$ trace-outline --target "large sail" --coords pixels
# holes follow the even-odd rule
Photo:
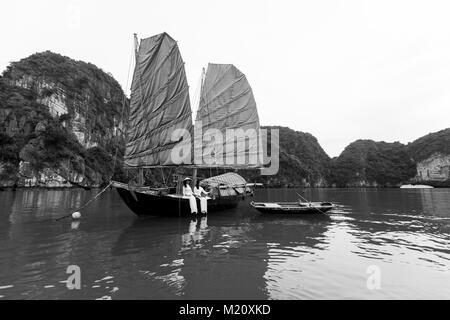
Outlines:
[[[188,86],[186,78],[184,64],[176,42],[166,32],[146,39],[141,40],[136,56],[136,63],[131,90],[131,97],[125,157],[125,167],[145,167],[163,165],[173,165],[171,154],[172,148],[180,141],[172,141],[172,133],[178,129],[185,129],[190,132],[192,128],[192,120]],[[189,139],[186,143],[191,143]]]
[[[256,104],[252,90],[244,74],[231,64],[209,64],[202,86],[199,107],[196,118],[195,149],[195,164],[218,166],[247,167],[259,166],[261,149],[259,143],[259,131],[260,127]],[[202,139],[202,144],[198,143]],[[200,161],[199,156],[203,158]]]

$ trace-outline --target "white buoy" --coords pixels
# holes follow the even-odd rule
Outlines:
[[[73,213],[72,214],[72,219],[77,220],[81,218],[81,213],[79,212],[75,212]]]

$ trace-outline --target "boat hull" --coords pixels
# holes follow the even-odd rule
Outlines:
[[[252,202],[251,206],[257,210],[262,213],[269,214],[278,214],[307,215],[318,215],[324,214],[333,209],[333,205],[330,203],[315,203],[300,205],[297,203],[258,203]]]
[[[187,216],[192,215],[188,199],[173,195],[161,194],[153,194],[146,192],[142,192],[131,190],[129,188],[113,185],[126,205],[138,216],[143,216],[147,215],[156,216]],[[208,213],[235,208],[243,197],[243,196],[235,195],[237,196],[224,196],[208,200]],[[197,198],[197,207],[200,208],[200,200]]]

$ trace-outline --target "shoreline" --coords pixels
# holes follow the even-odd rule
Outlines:
[[[364,186],[352,187],[322,186],[318,187],[302,186],[265,186],[263,187],[255,188],[256,190],[267,189],[353,189],[351,190],[360,189],[400,189],[400,186]],[[101,186],[95,187],[81,187],[77,186],[65,187],[55,187],[37,186],[25,187],[27,186],[9,187],[0,187],[0,192],[16,191],[21,190],[50,190],[54,191],[77,190],[82,190],[89,191],[101,189],[107,186],[106,184]],[[438,189],[446,189],[450,188],[450,185],[443,185],[441,186],[433,186],[433,188]]]

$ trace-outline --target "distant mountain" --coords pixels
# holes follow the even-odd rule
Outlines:
[[[48,51],[32,55],[8,66],[0,79],[0,186],[52,186],[56,187],[77,186],[97,186],[103,184],[110,178],[115,150],[119,147],[119,156],[123,151],[123,136],[119,133],[124,124],[120,123],[122,106],[126,98],[120,86],[114,78],[91,64],[74,60]]]
[[[416,172],[415,164],[407,152],[405,145],[398,142],[394,143],[378,142],[370,140],[357,140],[346,147],[339,157],[333,159],[331,171],[329,178],[329,183],[341,187],[378,186],[397,186],[414,177]]]
[[[267,126],[261,128],[264,129],[279,129],[279,142],[280,166],[278,174],[274,176],[258,176],[250,172],[245,172],[244,175],[249,179],[256,182],[261,182],[268,186],[279,187],[312,186],[316,187],[328,185],[327,178],[329,174],[330,164],[331,160],[322,148],[315,137],[311,134],[292,130],[290,128],[278,126]]]
[[[330,159],[320,146],[316,138],[309,134],[295,131],[284,127],[264,127],[268,128],[278,128],[280,132],[280,170],[276,176],[257,176],[253,173],[243,172],[250,181],[261,182],[270,187],[316,186],[337,187],[397,187],[405,183],[425,183],[436,186],[450,186],[450,129],[427,135],[407,145],[397,142],[393,143],[377,142],[370,140],[358,140],[347,146],[340,156]]]

